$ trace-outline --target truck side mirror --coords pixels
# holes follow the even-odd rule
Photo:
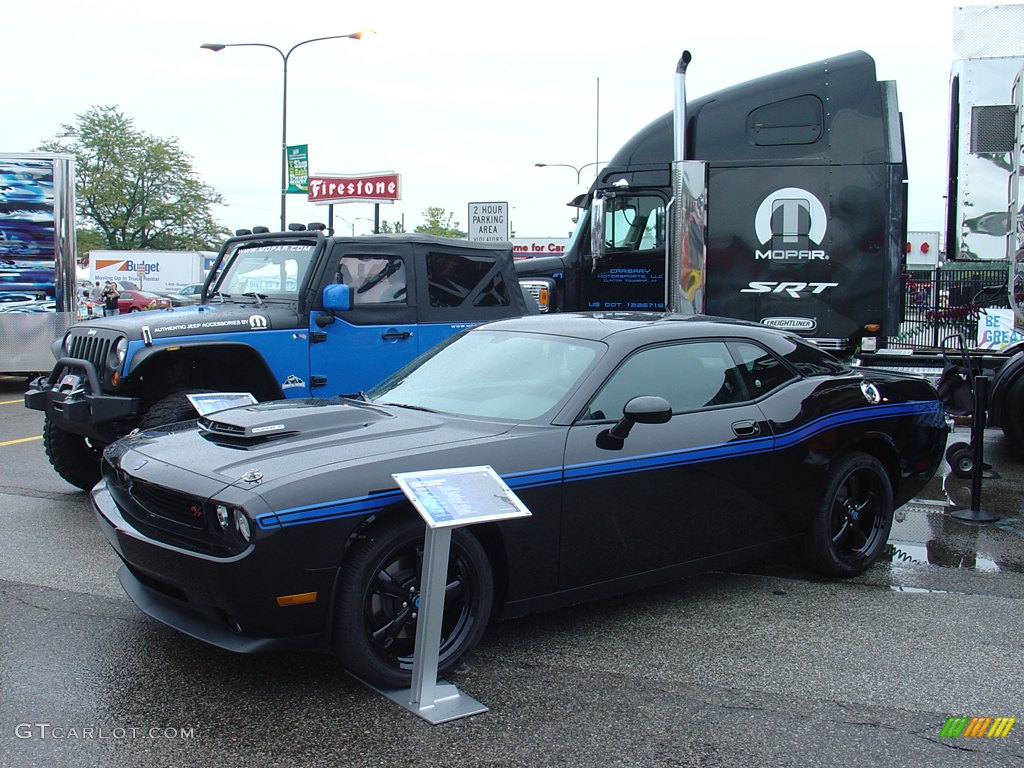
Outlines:
[[[351,288],[346,284],[334,283],[325,287],[322,294],[322,302],[325,312],[317,314],[315,321],[320,328],[334,323],[336,312],[344,312],[351,309]]]
[[[623,410],[623,416],[613,427],[598,434],[596,441],[597,447],[609,450],[620,450],[635,423],[650,424],[659,424],[668,422],[672,416],[671,406],[664,398],[657,396],[637,396],[627,402]]]

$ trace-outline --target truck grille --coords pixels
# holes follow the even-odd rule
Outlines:
[[[105,371],[106,363],[114,341],[114,338],[104,338],[97,335],[87,335],[73,332],[69,352],[67,356],[92,362],[98,372]]]

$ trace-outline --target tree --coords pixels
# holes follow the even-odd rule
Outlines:
[[[428,207],[422,214],[426,222],[415,227],[416,232],[452,238],[465,238],[467,233],[459,229],[459,222],[453,220],[455,214],[440,207]]]
[[[39,150],[70,153],[76,160],[76,210],[81,226],[80,241],[94,242],[99,236],[103,247],[110,249],[212,250],[217,248],[228,232],[214,220],[210,206],[224,202],[220,194],[199,180],[192,166],[192,158],[177,146],[177,138],[163,139],[135,129],[133,122],[114,106],[97,106],[78,116],[75,125],[65,124],[55,138],[42,144]]]
[[[404,215],[402,220],[397,220],[392,223],[387,222],[386,220],[381,220],[379,229],[380,233],[405,233],[404,224]]]

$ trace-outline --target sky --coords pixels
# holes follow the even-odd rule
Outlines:
[[[514,237],[565,237],[573,227],[567,201],[594,179],[595,164],[578,171],[565,167],[537,168],[536,162],[580,166],[608,160],[635,132],[672,108],[674,67],[684,48],[692,52],[686,87],[690,99],[770,73],[860,49],[874,57],[878,79],[895,80],[905,128],[909,171],[909,230],[943,229],[953,8],[976,3],[945,0],[861,0],[856,3],[726,0],[711,2],[610,2],[414,0],[248,2],[179,0],[166,4],[96,0],[50,0],[45,3],[5,3],[3,15],[5,67],[0,68],[0,152],[30,152],[93,106],[116,105],[141,131],[176,142],[191,157],[198,177],[224,197],[213,215],[228,229],[279,224],[283,59],[270,48],[229,48],[216,53],[199,48],[204,43],[264,43],[285,50],[306,39],[373,29],[377,34],[365,40],[329,40],[302,45],[288,59],[287,144],[308,144],[311,174],[399,172],[403,199],[380,208],[383,220],[420,224],[426,207],[444,207],[465,230],[469,202],[507,201]],[[372,230],[373,205],[353,202],[335,207],[336,229],[363,235]],[[290,222],[327,221],[327,209],[290,194],[287,213]]]

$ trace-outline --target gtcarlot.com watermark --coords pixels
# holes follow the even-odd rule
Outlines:
[[[13,734],[16,738],[26,740],[55,740],[114,741],[148,739],[160,739],[180,741],[188,741],[197,737],[198,733],[196,727],[154,727],[91,725],[62,725],[45,722],[25,722],[14,725]]]

